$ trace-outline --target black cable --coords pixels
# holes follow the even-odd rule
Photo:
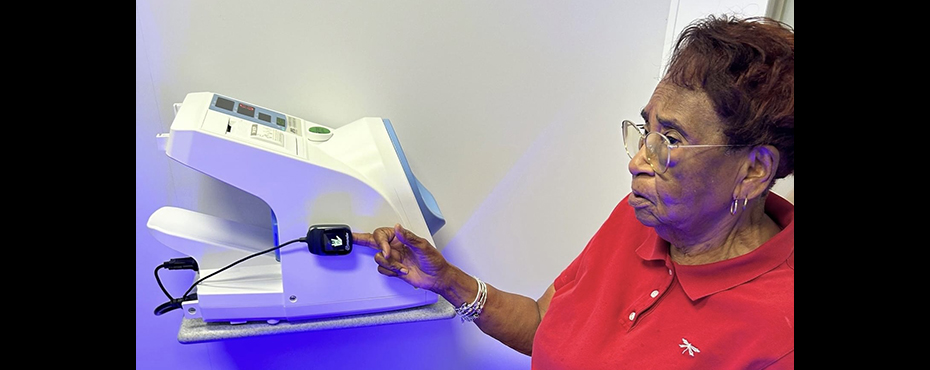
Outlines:
[[[158,316],[171,311],[182,307],[182,302],[189,298],[185,297],[176,299],[171,296],[161,281],[158,273],[160,269],[177,270],[185,269],[197,271],[200,270],[195,259],[191,257],[185,257],[183,258],[173,258],[156,267],[154,272],[157,283],[161,289],[168,298],[168,301],[158,306],[154,312],[156,316]],[[191,294],[192,299],[196,299],[196,294]]]
[[[199,271],[199,267],[196,261],[193,257],[184,257],[182,258],[173,258],[163,263],[159,266],[157,266],[154,272],[156,280],[159,286],[168,298],[170,300],[174,300],[174,299],[163,285],[158,274],[158,271],[163,268],[171,270],[178,270],[183,269]]]
[[[200,279],[193,283],[189,289],[182,295],[181,299],[184,300],[193,289],[201,282],[219,273],[240,263],[252,258],[263,254],[269,252],[273,251],[298,241],[305,242],[306,237],[300,237],[263,251],[257,252],[251,255],[247,256],[224,267]]]
[[[160,280],[160,278],[158,274],[158,271],[163,268],[166,268],[167,262],[161,265],[157,266],[154,271],[155,277],[158,284],[161,289],[170,301],[174,299],[169,293]]]

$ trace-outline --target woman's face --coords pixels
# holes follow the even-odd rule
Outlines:
[[[629,163],[629,170],[633,176],[629,203],[635,210],[637,218],[645,225],[654,227],[664,239],[684,242],[683,238],[699,239],[712,233],[722,218],[728,216],[736,187],[738,170],[742,151],[726,154],[726,147],[671,148],[671,155],[667,170],[657,175],[645,158],[645,149],[641,149]],[[722,125],[705,93],[686,89],[661,81],[642,112],[646,132],[659,132],[667,136],[671,144],[727,144],[722,131]]]

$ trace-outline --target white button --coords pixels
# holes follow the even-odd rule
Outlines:
[[[673,274],[671,269],[668,269],[669,275],[672,275]]]
[[[631,314],[629,316],[629,320],[634,320],[636,314],[635,312],[631,312]]]
[[[659,291],[657,290],[655,290],[651,292],[650,296],[653,298],[655,298],[659,293]]]

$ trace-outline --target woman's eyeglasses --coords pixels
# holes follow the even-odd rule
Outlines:
[[[687,145],[685,144],[671,144],[669,140],[664,134],[654,131],[644,135],[644,124],[637,124],[625,119],[622,123],[622,132],[623,142],[627,153],[632,159],[645,144],[646,150],[646,160],[657,174],[664,173],[667,169],[670,162],[670,157],[671,149],[680,148],[709,147],[725,147],[746,146],[744,145],[726,145],[704,144]]]

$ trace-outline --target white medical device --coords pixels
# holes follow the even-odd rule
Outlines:
[[[157,241],[196,260],[199,278],[210,275],[245,257],[294,239],[315,235],[321,238],[315,248],[304,243],[294,243],[234,265],[197,284],[196,298],[181,303],[185,318],[202,318],[204,322],[288,321],[388,311],[436,303],[437,295],[426,290],[414,288],[399,279],[379,275],[373,257],[376,251],[368,247],[352,248],[345,230],[364,232],[399,223],[432,243],[432,235],[446,223],[431,193],[414,177],[389,119],[365,117],[336,129],[213,92],[189,93],[180,105],[175,104],[176,114],[168,134],[158,135],[159,142],[169,157],[193,169],[261,198],[271,209],[271,230],[182,208],[165,206],[152,213],[147,225]]]

